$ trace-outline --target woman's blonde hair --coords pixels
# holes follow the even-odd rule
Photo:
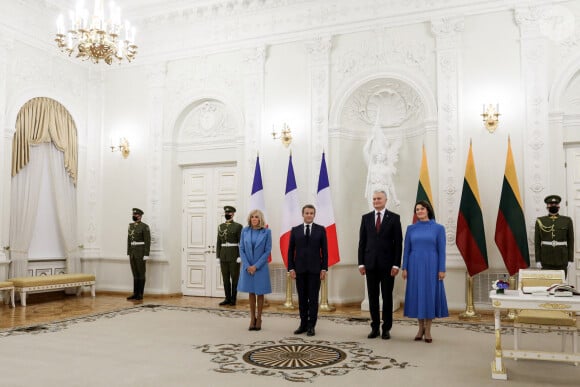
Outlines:
[[[259,221],[258,227],[260,228],[264,228],[265,227],[265,223],[264,216],[263,212],[257,209],[251,210],[247,218],[248,226],[252,227],[251,222],[251,217],[254,215],[258,215]]]

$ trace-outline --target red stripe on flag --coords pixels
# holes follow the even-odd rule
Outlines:
[[[287,258],[289,245],[290,235],[291,231],[290,230],[280,236],[280,247],[282,258],[284,262],[286,268],[288,268],[288,256]]]
[[[326,228],[327,241],[328,253],[328,268],[340,261],[339,254],[336,225],[332,224]]]
[[[463,214],[460,212],[458,216],[456,243],[466,264],[466,266],[471,277],[487,269],[488,267],[484,257],[475,239]]]
[[[509,257],[509,259],[503,259],[510,276],[516,275],[520,268],[527,268],[528,266],[523,257],[514,235],[502,212],[500,211],[497,219],[495,240],[502,257]]]

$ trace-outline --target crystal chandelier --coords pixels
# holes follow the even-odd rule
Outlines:
[[[120,63],[124,60],[131,62],[137,53],[137,47],[134,43],[135,30],[127,20],[122,25],[120,8],[111,2],[109,8],[109,15],[106,19],[102,0],[95,0],[93,17],[89,17],[89,13],[84,7],[84,0],[78,0],[75,10],[69,12],[70,20],[70,28],[66,31],[62,14],[57,21],[57,28],[56,41],[61,51],[67,53],[70,57],[74,52],[77,58],[84,60],[89,59],[98,64],[101,60],[110,65],[115,60]]]

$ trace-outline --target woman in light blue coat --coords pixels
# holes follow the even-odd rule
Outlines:
[[[242,265],[238,286],[238,291],[249,293],[250,316],[251,320],[249,330],[261,330],[261,318],[264,301],[264,295],[271,293],[271,286],[268,263],[268,258],[271,252],[272,243],[271,230],[266,228],[263,213],[259,210],[252,210],[248,217],[248,226],[242,230],[239,248]]]

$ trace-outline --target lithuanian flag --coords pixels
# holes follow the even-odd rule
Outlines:
[[[457,224],[456,244],[466,264],[469,275],[473,276],[487,269],[488,267],[488,260],[481,205],[472,150],[471,141],[467,161]]]
[[[496,225],[495,238],[495,242],[499,249],[510,277],[517,273],[519,269],[528,268],[530,263],[525,220],[516,171],[511,148],[511,141],[508,137],[508,146],[506,164]]]
[[[433,199],[430,182],[427,160],[425,147],[423,144],[422,151],[422,159],[417,192],[416,202],[423,200],[428,202],[433,208]],[[413,223],[416,223],[418,219],[414,212],[413,219]],[[435,215],[434,210],[433,211],[433,215]]]

